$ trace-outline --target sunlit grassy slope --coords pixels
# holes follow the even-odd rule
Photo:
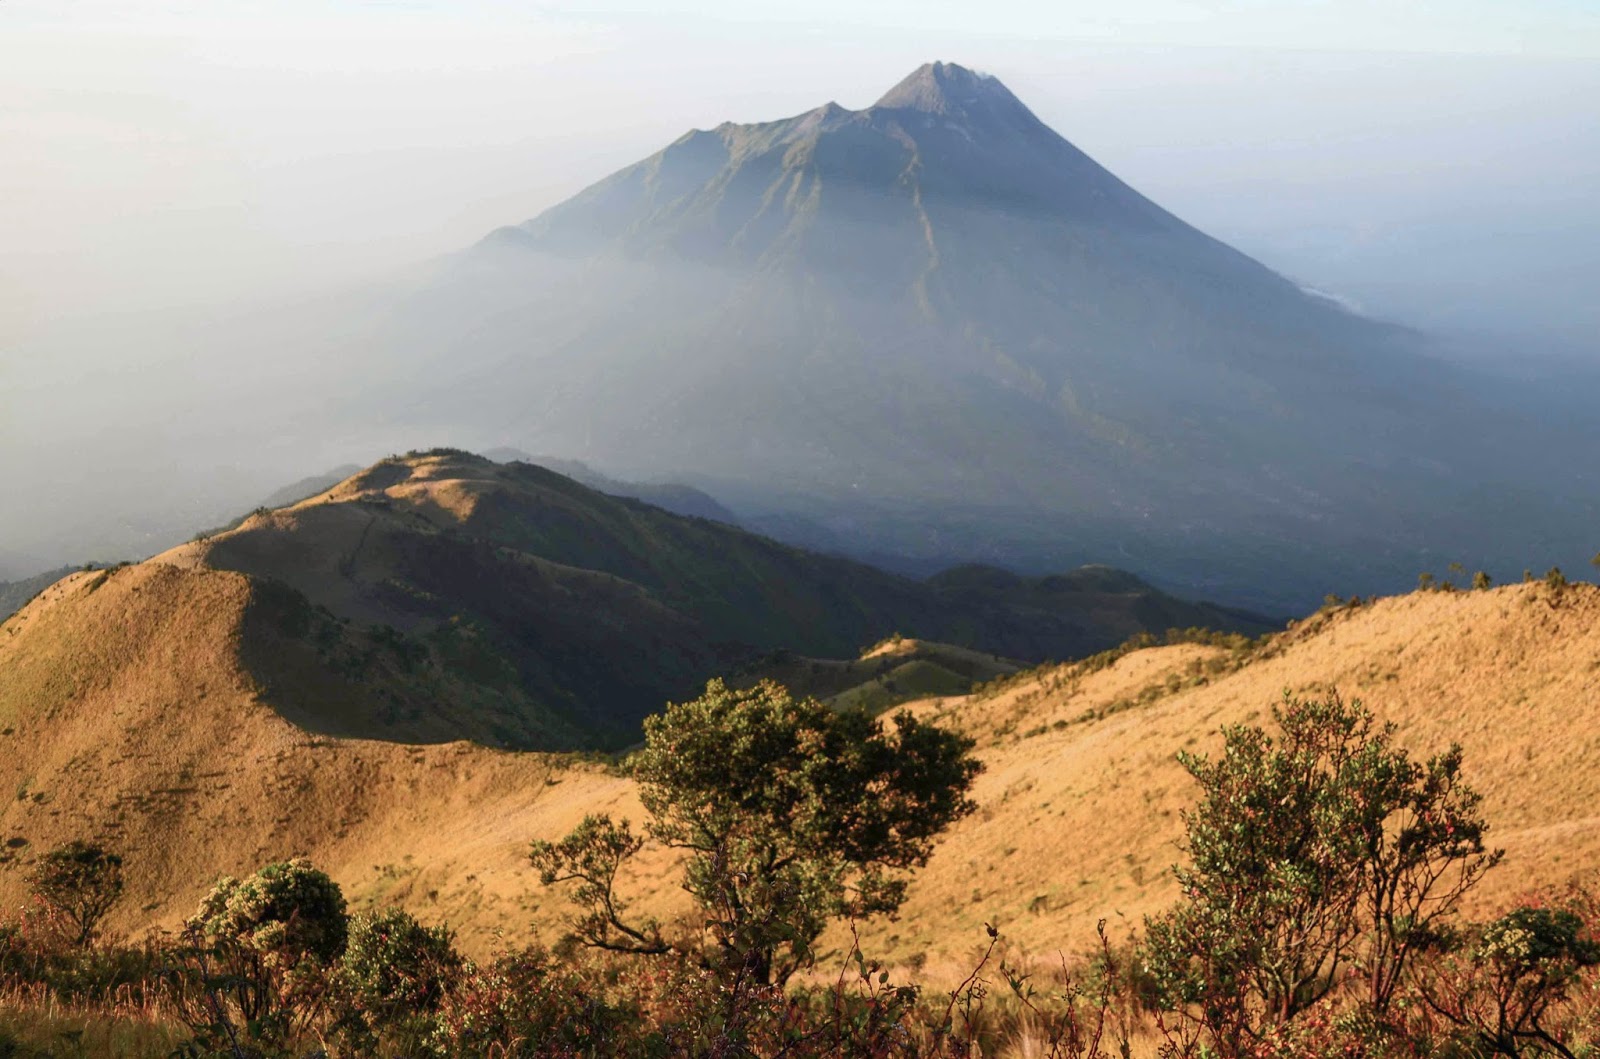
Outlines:
[[[746,686],[761,678],[776,681],[795,693],[816,697],[840,708],[858,708],[877,713],[900,704],[931,697],[964,694],[979,684],[1016,674],[1026,667],[1021,663],[992,654],[942,643],[912,639],[896,635],[872,646],[855,659],[819,659],[781,651],[757,660],[734,674],[730,681],[736,686]]]
[[[1405,742],[1423,754],[1458,740],[1507,860],[1484,892],[1485,900],[1600,866],[1600,590],[1521,585],[1483,592],[1414,594],[1312,618],[1260,647],[1242,650],[1189,644],[1132,651],[1109,665],[1058,666],[1004,678],[979,693],[920,700],[910,708],[971,732],[988,767],[977,785],[978,814],[954,828],[915,884],[901,919],[864,927],[867,948],[900,959],[959,960],[989,921],[1037,953],[1083,945],[1102,916],[1118,929],[1173,898],[1166,869],[1178,856],[1179,814],[1193,794],[1173,752],[1216,747],[1220,724],[1264,720],[1283,691],[1316,695],[1337,688],[1400,724]],[[467,947],[483,952],[496,938],[556,937],[566,907],[558,894],[542,891],[523,860],[528,839],[558,836],[589,811],[640,812],[628,782],[599,764],[452,742],[424,746],[310,735],[263,702],[263,689],[235,650],[252,603],[251,581],[234,572],[149,564],[68,577],[0,629],[0,844],[0,902],[15,903],[31,856],[70,837],[99,837],[127,854],[131,890],[115,921],[124,930],[176,923],[215,876],[295,854],[310,855],[340,879],[356,905],[391,901],[458,928]],[[664,852],[651,850],[626,885],[642,912],[668,916],[681,907]],[[854,664],[874,681],[882,656]],[[905,641],[878,650],[918,652]]]

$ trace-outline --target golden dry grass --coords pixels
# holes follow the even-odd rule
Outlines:
[[[1405,743],[1424,755],[1458,740],[1507,860],[1480,896],[1488,904],[1536,883],[1555,883],[1600,863],[1600,590],[1577,585],[1558,597],[1540,584],[1484,592],[1412,594],[1308,620],[1247,661],[1219,647],[1185,645],[1139,650],[1096,672],[1069,665],[1021,676],[996,692],[919,702],[914,709],[972,733],[987,767],[976,788],[979,812],[956,827],[915,882],[900,920],[865,925],[862,940],[870,954],[925,963],[930,978],[967,960],[989,921],[1033,955],[1085,949],[1102,917],[1117,931],[1173,899],[1168,873],[1192,786],[1174,760],[1175,750],[1215,748],[1222,724],[1264,721],[1284,690],[1311,695],[1335,688],[1400,724]],[[567,908],[559,894],[542,891],[524,859],[528,839],[560,836],[588,811],[640,814],[630,783],[598,766],[455,743],[420,746],[311,736],[280,718],[236,657],[240,622],[252,590],[245,576],[208,569],[177,555],[114,572],[72,574],[0,628],[0,840],[11,859],[0,868],[0,903],[18,902],[31,856],[72,837],[101,837],[126,854],[131,889],[113,925],[124,932],[176,924],[217,874],[245,872],[268,860],[305,854],[333,873],[356,905],[390,901],[457,928],[468,951],[486,952],[497,938],[556,937]],[[683,907],[665,853],[653,851],[627,885],[641,912],[669,916]]]
[[[355,904],[392,900],[459,927],[468,946],[483,949],[497,930],[526,934],[530,900],[542,900],[522,863],[528,837],[571,827],[588,807],[605,808],[631,799],[626,783],[592,766],[564,768],[547,755],[503,753],[463,743],[418,746],[309,736],[264,704],[233,651],[250,586],[241,575],[147,563],[110,574],[73,574],[0,629],[0,841],[12,857],[0,870],[0,902],[13,907],[24,895],[26,866],[32,855],[75,837],[95,837],[125,853],[130,888],[111,926],[124,931],[175,926],[218,875],[244,873],[269,860],[307,854],[338,877]]]
[[[1206,751],[1219,746],[1221,725],[1266,722],[1283,691],[1311,695],[1336,689],[1399,725],[1404,744],[1423,756],[1460,741],[1470,779],[1483,794],[1494,842],[1508,850],[1507,861],[1478,894],[1484,907],[1535,884],[1559,882],[1600,863],[1600,589],[1575,585],[1558,598],[1542,585],[1519,585],[1488,592],[1413,594],[1314,618],[1281,636],[1265,656],[1229,673],[1205,677],[1207,660],[1225,661],[1221,649],[1187,645],[1136,651],[1108,669],[1073,680],[1071,666],[1043,674],[986,701],[969,698],[924,704],[923,711],[973,733],[988,767],[975,789],[980,811],[954,828],[912,890],[899,924],[871,924],[864,933],[869,948],[903,958],[924,950],[934,958],[964,952],[987,921],[1036,950],[1085,950],[1097,920],[1107,917],[1114,931],[1168,904],[1176,895],[1167,868],[1180,857],[1181,814],[1194,788],[1173,757],[1178,749]],[[1085,713],[1136,700],[1148,688],[1160,697],[1092,722],[1077,721]]]

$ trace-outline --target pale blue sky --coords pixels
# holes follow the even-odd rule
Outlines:
[[[10,0],[12,26],[131,26],[225,20],[328,24],[332,19],[438,21],[503,27],[509,22],[570,21],[626,27],[718,21],[745,25],[985,35],[1125,43],[1507,54],[1600,58],[1600,5],[1591,0],[1122,0],[1112,5],[1099,0],[810,0],[800,3],[752,2],[748,0],[653,0],[649,2],[529,3],[506,0],[197,0],[152,3],[147,0]]]

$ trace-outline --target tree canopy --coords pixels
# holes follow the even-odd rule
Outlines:
[[[1487,849],[1479,796],[1462,780],[1459,746],[1420,763],[1395,744],[1396,727],[1378,723],[1359,702],[1346,703],[1336,694],[1321,700],[1286,699],[1273,713],[1281,733],[1275,738],[1261,727],[1236,726],[1224,729],[1224,751],[1216,760],[1185,753],[1179,759],[1202,788],[1201,801],[1185,815],[1187,865],[1174,869],[1184,899],[1166,914],[1147,920],[1146,963],[1162,999],[1199,1020],[1223,1054],[1237,1054],[1245,1043],[1315,1003],[1352,972],[1365,975],[1372,1012],[1383,1017],[1408,965],[1455,911],[1461,898],[1500,857]]]
[[[574,926],[580,940],[597,947],[645,953],[671,950],[657,923],[629,924],[615,885],[618,868],[649,839],[688,852],[683,885],[704,914],[705,959],[718,967],[780,984],[809,960],[812,944],[831,919],[893,913],[903,903],[909,872],[927,863],[937,834],[976,808],[967,795],[980,766],[970,755],[971,740],[900,712],[889,723],[861,711],[839,711],[810,698],[797,699],[771,681],[736,690],[718,679],[695,701],[673,705],[645,722],[645,745],[628,764],[650,817],[641,836],[627,822],[592,816],[562,842],[534,842],[531,857],[545,883],[577,881],[574,897],[585,910]]]

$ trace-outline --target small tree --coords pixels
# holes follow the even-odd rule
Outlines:
[[[1358,702],[1346,705],[1336,694],[1318,702],[1289,698],[1273,712],[1282,734],[1275,740],[1258,726],[1224,729],[1225,752],[1217,761],[1182,753],[1179,760],[1202,787],[1201,802],[1185,816],[1190,866],[1174,869],[1186,900],[1174,909],[1147,922],[1146,963],[1161,999],[1201,1021],[1221,1052],[1231,1055],[1326,995],[1351,968],[1367,972],[1373,1009],[1382,1016],[1408,961],[1499,855],[1485,852],[1477,796],[1460,781],[1458,747],[1422,766],[1393,744],[1395,726],[1378,724]]]
[[[100,923],[123,894],[122,858],[96,845],[75,841],[47,853],[40,861],[30,879],[32,894],[66,919],[75,931],[74,943],[84,947],[95,937]]]
[[[1354,820],[1362,841],[1360,869],[1368,944],[1362,960],[1369,984],[1369,1000],[1376,1015],[1383,1019],[1412,959],[1440,939],[1442,927],[1457,912],[1460,901],[1503,856],[1503,851],[1485,848],[1487,825],[1481,815],[1481,797],[1461,779],[1462,750],[1455,745],[1424,763],[1412,761],[1404,751],[1388,749],[1395,727],[1386,724],[1380,732],[1381,745],[1360,760],[1363,768],[1353,778],[1364,799]]]
[[[1592,907],[1592,900],[1581,900],[1553,907],[1525,906],[1465,934],[1446,952],[1430,956],[1426,973],[1418,975],[1418,990],[1428,1011],[1449,1026],[1469,1033],[1486,1052],[1515,1058],[1525,1051],[1535,1054],[1555,1053],[1571,1059],[1576,1056],[1561,1026],[1570,994],[1589,970],[1600,963],[1600,951],[1579,908]]]
[[[701,954],[716,969],[762,983],[781,984],[809,960],[812,944],[832,918],[894,913],[904,900],[908,872],[927,863],[935,835],[976,808],[966,795],[981,766],[970,756],[972,741],[900,712],[889,726],[862,711],[836,711],[813,699],[795,699],[771,681],[740,691],[713,680],[699,700],[673,705],[645,722],[646,741],[630,765],[649,815],[648,837],[689,853],[683,885],[701,909],[710,944]],[[530,858],[545,884],[578,881],[574,896],[586,910],[575,925],[578,938],[591,946],[644,953],[669,951],[655,924],[629,924],[614,888],[619,868],[644,844],[628,823],[593,816],[560,843],[534,842]]]
[[[186,1022],[202,1034],[233,1037],[232,1014],[238,1013],[250,1038],[281,1044],[292,1039],[321,1014],[332,967],[346,948],[348,930],[345,901],[337,883],[303,859],[267,865],[243,881],[225,877],[217,883],[185,926],[193,944],[186,953],[186,974],[177,975],[175,998]]]

